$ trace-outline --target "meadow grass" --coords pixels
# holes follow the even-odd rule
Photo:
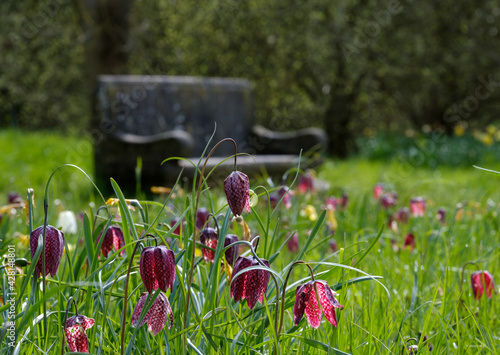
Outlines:
[[[24,266],[20,259],[12,291],[7,277],[10,267],[2,267],[2,322],[4,328],[11,314],[15,315],[15,347],[9,347],[8,331],[0,333],[2,344],[0,354],[57,354],[67,352],[62,331],[65,311],[70,297],[75,298],[79,313],[97,320],[87,332],[91,354],[120,354],[123,329],[124,353],[135,354],[324,354],[407,354],[408,344],[419,345],[419,354],[497,354],[500,342],[500,321],[498,317],[498,294],[476,300],[472,294],[470,276],[475,269],[488,270],[498,279],[500,244],[498,232],[499,177],[470,167],[453,168],[444,166],[437,169],[421,168],[401,159],[384,162],[354,158],[346,161],[328,161],[316,172],[315,191],[301,193],[297,188],[298,179],[292,187],[295,191],[290,210],[281,204],[274,209],[266,201],[265,188],[273,190],[267,182],[251,181],[250,185],[261,197],[250,213],[243,216],[253,235],[259,235],[258,257],[269,260],[278,285],[271,279],[264,300],[249,311],[245,301],[233,302],[229,292],[230,271],[218,261],[223,257],[223,237],[229,232],[243,239],[245,228],[232,219],[222,188],[209,186],[197,198],[196,189],[167,197],[130,203],[115,182],[116,201],[98,214],[97,207],[103,203],[80,172],[73,168],[61,169],[50,183],[48,224],[54,224],[59,211],[51,202],[62,198],[65,208],[85,210],[86,214],[78,223],[78,232],[65,234],[65,248],[56,277],[47,276],[45,292],[40,291],[43,283],[30,277],[34,264]],[[20,209],[4,216],[0,225],[0,255],[6,255],[15,248],[15,258],[30,260],[28,232],[43,223],[43,201],[45,185],[53,170],[62,163],[73,163],[91,172],[91,152],[80,154],[75,162],[65,150],[69,142],[77,147],[81,140],[74,138],[64,140],[53,134],[28,134],[9,131],[2,134],[1,146],[11,147],[16,143],[19,150],[7,150],[5,169],[1,170],[10,181],[1,186],[6,193],[12,189],[24,194],[27,187],[34,187],[36,206],[32,226],[27,226],[25,212]],[[144,327],[130,327],[131,315],[140,294],[145,291],[139,272],[140,246],[131,262],[133,249],[146,231],[168,245],[175,254],[177,267],[174,288],[166,293],[172,306],[174,321],[172,329],[165,328],[155,337]],[[318,330],[311,329],[305,318],[296,326],[293,321],[296,286],[311,279],[307,267],[299,263],[293,270],[282,300],[283,282],[296,259],[309,263],[317,279],[324,280],[339,294],[338,299],[345,309],[337,312],[338,327],[334,327],[324,319]],[[196,202],[220,217],[219,243],[215,249],[215,264],[202,259],[195,226]],[[111,224],[122,226],[126,244],[124,257],[114,250],[106,259],[98,253],[97,236]],[[397,229],[387,227],[388,217],[418,195],[427,201],[425,216],[410,217],[408,223],[398,222]],[[387,191],[398,192],[398,204],[386,210],[372,195],[373,186],[382,181]],[[345,192],[349,198],[345,209],[324,210],[325,198],[333,196],[340,197]],[[287,242],[292,232],[299,233],[299,252],[287,250]],[[122,322],[127,273],[130,260],[131,268],[124,328]],[[174,218],[186,221],[177,237],[169,227]],[[403,247],[407,233],[415,235],[415,248]],[[279,335],[275,323],[280,317],[280,305],[284,305],[283,327]],[[435,218],[439,207],[446,209],[446,223],[442,224]],[[9,292],[15,293],[15,312],[10,312]],[[469,261],[477,262],[465,268],[465,278],[461,279],[463,265]],[[339,248],[334,252],[329,245],[333,238]],[[245,243],[239,253],[251,255]],[[151,238],[142,242],[143,246],[155,245]],[[74,315],[74,308],[69,307],[69,316]]]
[[[0,129],[0,150],[2,154],[0,161],[0,191],[4,194],[11,192],[16,192],[25,196],[27,188],[34,188],[37,200],[45,188],[50,173],[63,164],[75,164],[91,175],[93,171],[93,149],[91,141],[74,136],[63,135],[56,132],[46,131],[30,132],[13,129]],[[51,191],[57,199],[61,200],[63,208],[75,209],[87,205],[90,198],[95,193],[91,189],[91,184],[83,175],[75,170],[62,170],[55,178],[58,184],[54,184]]]

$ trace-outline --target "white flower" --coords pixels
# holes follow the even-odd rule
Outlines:
[[[59,213],[56,225],[57,228],[62,228],[63,233],[69,233],[73,234],[77,232],[77,223],[75,214],[71,211],[63,211]]]

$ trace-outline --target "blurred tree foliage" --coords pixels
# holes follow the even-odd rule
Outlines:
[[[84,34],[78,25],[79,17],[68,1],[59,0],[43,1],[18,1],[9,0],[0,2],[0,122],[26,128],[49,128],[60,127],[66,130],[82,129],[87,124],[89,115],[87,100],[90,94],[90,88],[87,84],[87,77],[83,44]]]
[[[249,78],[255,85],[256,120],[273,130],[284,130],[317,125],[326,129],[331,139],[331,152],[342,156],[353,149],[355,136],[379,130],[400,130],[408,127],[441,129],[450,132],[457,123],[484,124],[496,119],[500,90],[496,90],[496,79],[500,80],[498,65],[500,58],[499,27],[500,1],[468,2],[464,0],[432,2],[419,2],[415,0],[341,0],[337,1],[317,0],[207,0],[202,2],[170,0],[123,0],[91,1],[75,0],[17,1],[10,0],[0,3],[0,120],[29,128],[62,126],[67,130],[84,130],[89,125],[91,113],[89,102],[96,73],[120,73],[162,75],[193,75]]]

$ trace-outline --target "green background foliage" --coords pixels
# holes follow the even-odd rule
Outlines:
[[[463,121],[473,126],[482,126],[497,120],[498,94],[496,87],[499,60],[498,21],[500,6],[498,1],[475,2],[446,0],[433,4],[405,0],[375,1],[366,0],[314,1],[209,0],[201,4],[193,1],[102,1],[98,7],[94,2],[51,0],[36,2],[24,0],[1,2],[0,42],[2,49],[0,60],[0,121],[5,125],[12,123],[28,128],[57,128],[67,131],[87,131],[91,117],[90,100],[98,73],[240,77],[249,78],[255,85],[255,119],[275,130],[286,130],[314,125],[325,128],[331,137],[333,154],[344,155],[355,146],[355,138],[367,128],[378,130],[431,127],[450,133],[456,124]],[[486,90],[476,88],[489,78],[494,82]],[[117,25],[119,17],[129,19],[130,23]]]

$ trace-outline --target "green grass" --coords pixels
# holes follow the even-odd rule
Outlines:
[[[278,315],[275,284],[271,278],[265,300],[250,311],[245,302],[235,303],[230,296],[227,277],[219,262],[205,263],[192,239],[196,193],[169,199],[167,209],[162,209],[163,201],[140,201],[144,213],[129,210],[123,196],[118,185],[114,186],[121,203],[108,207],[115,223],[121,225],[125,232],[126,254],[122,257],[114,251],[108,258],[97,258],[96,237],[109,219],[104,211],[93,225],[97,207],[87,207],[94,195],[89,184],[75,170],[71,198],[66,199],[67,180],[56,175],[51,183],[51,199],[64,198],[69,208],[84,208],[88,213],[75,234],[65,234],[67,247],[55,278],[47,277],[46,302],[42,298],[40,282],[34,283],[26,276],[16,274],[16,330],[21,354],[61,354],[63,318],[69,297],[75,298],[80,313],[96,319],[96,325],[87,331],[92,354],[120,354],[125,278],[130,257],[139,237],[147,231],[163,241],[173,236],[166,226],[175,217],[183,216],[188,222],[181,235],[170,244],[176,258],[177,272],[174,290],[167,292],[174,315],[173,329],[164,328],[155,338],[143,326],[136,329],[130,326],[131,314],[140,295],[145,289],[138,274],[140,247],[132,262],[124,335],[125,346],[134,354],[271,354],[275,351],[284,354],[399,354],[404,344],[421,333],[430,338],[425,345],[421,339],[419,354],[430,354],[427,344],[433,344],[432,354],[497,354],[500,344],[499,294],[476,300],[471,293],[470,276],[476,266],[466,268],[464,283],[460,281],[463,264],[468,261],[477,261],[477,268],[489,270],[498,281],[500,245],[498,226],[499,176],[480,171],[470,166],[455,168],[443,166],[435,170],[414,166],[397,158],[387,162],[354,158],[347,161],[327,161],[315,174],[326,188],[307,194],[295,193],[291,210],[279,207],[274,211],[265,204],[263,195],[250,214],[243,215],[253,234],[261,235],[257,255],[268,260],[277,276],[281,295],[282,283],[291,264],[299,257],[313,268],[316,278],[324,280],[339,293],[338,300],[345,308],[337,313],[338,327],[334,327],[324,319],[318,330],[311,329],[304,317],[297,327],[292,322],[296,286],[310,275],[306,266],[298,264],[293,270],[285,291],[283,327],[279,340],[279,352],[274,321]],[[39,145],[34,156],[8,172],[15,180],[3,189],[24,191],[30,186],[35,187],[38,207],[34,213],[34,227],[43,223],[42,199],[46,181],[58,163],[75,163],[84,169],[91,168],[90,154],[80,156],[77,162],[62,153],[65,146],[55,134],[33,134],[37,143],[30,142],[29,135],[10,131],[2,133],[1,145],[12,146],[16,140],[21,153]],[[15,246],[16,257],[31,260],[27,239],[24,211],[18,210],[14,216],[4,217],[0,226],[0,255],[6,254],[9,246]],[[222,233],[234,233],[241,239],[244,231],[238,223],[230,221],[225,196],[220,188],[213,187],[200,193],[199,205],[227,217],[219,219]],[[389,216],[416,196],[423,196],[428,203],[425,217],[412,217],[407,224],[399,223],[397,232],[386,227],[377,235]],[[347,209],[334,212],[338,224],[334,237],[326,224],[331,221],[331,214],[321,212],[325,197],[349,194]],[[372,196],[373,187],[378,181],[399,193],[398,205],[388,212]],[[284,244],[291,231],[299,231],[300,253],[290,252]],[[404,238],[409,231],[417,237],[415,251],[403,248]],[[447,223],[443,226],[434,218],[439,206],[447,210]],[[2,298],[8,300],[6,270],[2,267]],[[312,221],[302,211],[309,205],[316,209],[318,217]],[[329,249],[328,241],[335,237],[340,249],[335,254]],[[0,354],[13,354],[4,336]],[[49,224],[55,223],[57,209],[50,205]],[[0,307],[3,324],[8,319],[8,306]],[[367,274],[381,279],[365,278],[351,284],[347,282]],[[7,157],[8,161],[21,160],[23,155],[10,151],[16,158]],[[49,315],[45,324],[42,319],[44,302]],[[188,290],[191,294],[189,313],[185,310]],[[259,182],[251,180],[250,185],[260,194]],[[216,249],[216,258],[223,256],[221,242]],[[41,159],[43,149],[51,149],[51,153]],[[455,214],[458,202],[464,207]],[[143,246],[155,244],[149,239]],[[198,251],[192,259],[193,247]],[[188,277],[193,266],[193,278]],[[399,246],[396,251],[391,240]]]
[[[34,188],[37,201],[41,200],[50,173],[63,164],[75,164],[91,175],[93,168],[92,145],[90,141],[73,136],[63,136],[57,133],[49,132],[27,132],[10,129],[2,129],[0,133],[0,150],[2,154],[0,161],[0,193],[5,195],[10,192],[16,192],[25,197],[27,188]],[[73,169],[63,169],[55,177],[55,183],[51,189],[51,197],[59,199],[63,207],[73,209],[82,207],[82,201],[88,201],[94,193],[91,189],[91,183],[80,173]],[[0,197],[0,204],[7,200]]]
[[[354,158],[347,161],[327,161],[320,169],[318,176],[329,183],[334,190],[345,190],[349,195],[360,196],[367,193],[371,193],[375,184],[381,182],[398,192],[400,201],[407,204],[412,197],[419,196],[427,197],[428,203],[452,207],[458,203],[471,202],[479,202],[483,204],[490,200],[498,203],[500,199],[500,176],[496,176],[474,168],[472,165],[464,167],[456,167],[442,166],[434,169],[412,166],[410,162],[402,160],[378,161],[370,161],[359,158]],[[493,170],[500,170],[500,162],[493,164],[482,166]]]

